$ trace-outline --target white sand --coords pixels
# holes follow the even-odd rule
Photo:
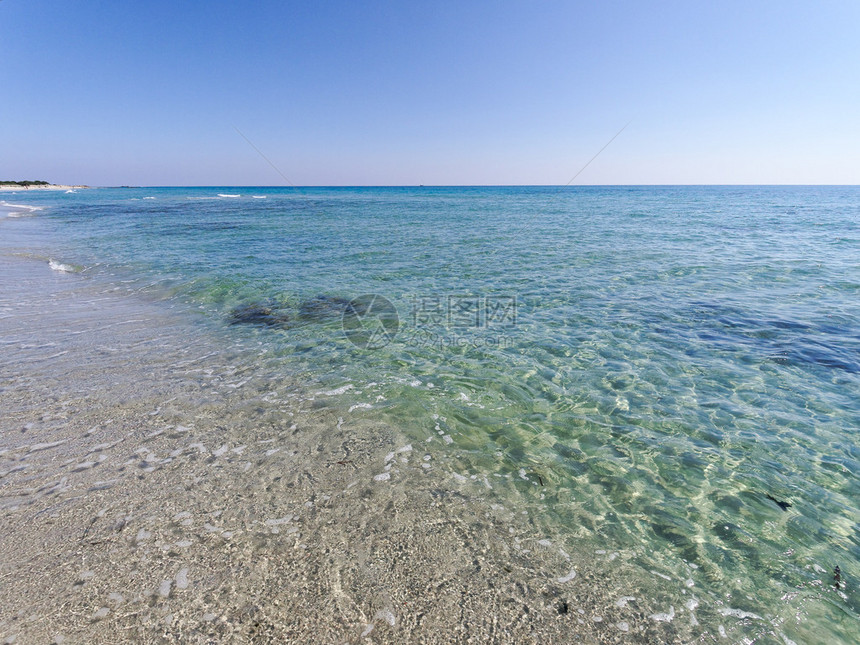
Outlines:
[[[515,508],[493,507],[481,480],[449,474],[459,464],[454,449],[440,441],[425,447],[435,468],[427,470],[409,462],[415,438],[381,420],[322,405],[313,390],[261,371],[239,390],[223,384],[222,336],[196,334],[173,309],[114,292],[111,285],[73,274],[59,281],[45,264],[0,254],[0,337],[4,342],[3,386],[0,391],[0,642],[56,642],[56,634],[79,643],[251,642],[360,643],[534,642],[552,644],[693,642],[689,619],[668,621],[660,613],[672,606],[655,592],[665,581],[653,581],[647,590],[633,586],[625,564],[636,556],[628,552],[611,565],[608,558],[575,552],[577,530],[548,534],[541,516],[521,513],[528,495],[504,498]],[[724,619],[705,603],[696,612],[702,623]],[[264,403],[273,386],[283,397],[283,403]],[[555,548],[529,549],[539,539],[549,540]]]
[[[61,191],[83,189],[88,189],[92,187],[84,185],[58,185],[50,184],[48,185],[34,185],[28,186],[6,185],[0,185],[0,192],[11,192],[34,191]]]

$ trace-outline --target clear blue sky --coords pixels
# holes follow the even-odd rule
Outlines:
[[[860,2],[772,0],[678,1],[404,2],[363,0],[269,1],[148,1],[2,0],[0,10],[0,178],[108,185],[279,185],[285,182],[233,128],[251,140],[294,185],[564,184],[627,122],[630,126],[574,181],[578,184],[729,183],[860,183]]]

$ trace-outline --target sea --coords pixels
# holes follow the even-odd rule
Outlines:
[[[255,546],[290,535],[296,551],[361,541],[344,527],[355,521],[387,557],[342,552],[336,581],[317,570],[294,603],[315,608],[348,596],[330,635],[407,642],[423,633],[493,636],[496,642],[520,642],[544,619],[582,642],[809,643],[854,644],[860,636],[860,187],[823,186],[546,186],[542,187],[223,187],[114,188],[0,194],[0,249],[7,277],[0,299],[0,406],[0,525],[27,545],[26,526],[49,516],[94,536],[106,518],[105,539],[123,546],[101,564],[82,561],[61,589],[31,569],[29,599],[44,598],[44,612],[0,612],[0,636],[90,633],[101,620],[152,621],[166,634],[253,628],[233,609],[217,609],[220,581],[202,575],[216,539]],[[467,569],[452,567],[443,583],[407,593],[394,563],[410,560],[408,581],[442,575],[444,550],[477,549],[483,555],[465,558],[492,582],[464,606],[503,592],[521,601],[504,631],[467,613],[433,616],[434,603],[462,608],[467,591],[451,591]],[[165,510],[124,511],[118,495],[139,480]],[[170,507],[193,470],[194,495],[216,495],[220,506]],[[253,629],[282,630],[283,616],[256,599]],[[288,498],[299,510],[267,514],[251,491],[266,484],[271,505]],[[143,549],[153,557],[152,581],[122,573]],[[379,522],[397,521],[381,535],[344,509],[354,502]],[[57,617],[46,608],[68,596],[88,620]],[[441,537],[453,517],[462,540],[430,542],[437,521]],[[181,528],[198,559],[182,566]],[[26,560],[31,550],[0,546],[6,557]],[[85,433],[64,434],[78,418],[100,442]],[[412,603],[424,603],[425,624],[408,610]],[[275,470],[296,485],[277,490]],[[368,576],[382,585],[363,598]],[[218,469],[217,479],[205,479],[203,467]],[[70,554],[57,534],[56,553]],[[379,494],[389,503],[370,511]]]

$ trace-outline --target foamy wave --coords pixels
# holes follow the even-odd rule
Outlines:
[[[41,207],[11,204],[4,201],[0,201],[0,211],[6,211],[7,217],[22,217],[33,216],[37,212],[43,210]]]
[[[266,199],[267,196],[263,195],[261,196],[252,196],[252,198],[257,199]]]
[[[218,194],[218,197],[230,198],[234,198],[242,196],[239,194]]]
[[[75,268],[69,265],[63,264],[52,259],[49,259],[49,266],[51,269],[59,272],[70,273],[76,272]]]

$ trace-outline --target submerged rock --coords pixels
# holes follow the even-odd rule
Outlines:
[[[299,307],[299,318],[308,321],[322,321],[335,319],[341,317],[352,301],[354,307],[356,302],[345,298],[324,294],[320,294],[301,303]],[[365,313],[362,311],[355,311],[359,314]]]
[[[297,311],[288,312],[278,304],[270,304],[257,302],[237,307],[232,310],[229,315],[229,323],[233,325],[244,324],[271,327],[285,328],[310,323],[321,323],[340,319],[349,308],[349,314],[362,316],[367,310],[367,305],[359,299],[351,300],[342,297],[322,294],[315,296],[300,303]]]
[[[765,494],[766,498],[772,501],[784,511],[785,511],[793,505],[789,502],[780,500],[768,493]]]
[[[234,308],[230,314],[230,324],[234,325],[239,324],[246,324],[266,326],[272,327],[279,326],[283,327],[288,325],[290,318],[288,314],[277,309],[261,304],[257,303]]]

